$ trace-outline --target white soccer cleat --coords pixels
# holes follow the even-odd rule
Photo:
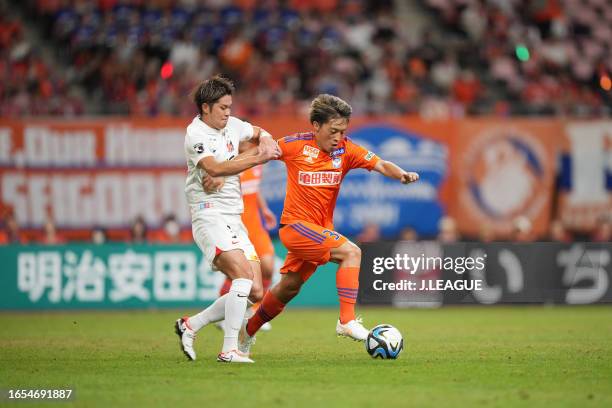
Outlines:
[[[238,338],[238,350],[244,355],[248,357],[250,354],[250,349],[256,341],[256,336],[250,336],[246,330],[246,327],[248,320],[244,319],[243,323],[240,330]]]
[[[357,341],[365,341],[369,333],[369,330],[365,328],[362,324],[361,318],[357,318],[354,320],[352,320],[342,325],[339,319],[337,323],[336,330],[337,335],[351,338]]]
[[[179,319],[175,322],[175,332],[178,336],[180,340],[181,349],[186,356],[191,360],[196,360],[196,354],[193,345],[196,335],[196,333],[188,327],[187,322],[188,317],[184,317]]]
[[[238,350],[232,350],[228,352],[221,352],[217,357],[217,362],[232,363],[254,363],[254,361],[247,356],[242,353]]]
[[[259,330],[262,331],[267,331],[265,332],[272,330],[272,326],[270,322],[265,322],[260,328]]]

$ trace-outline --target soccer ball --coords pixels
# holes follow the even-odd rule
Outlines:
[[[391,359],[396,359],[399,355],[403,348],[403,339],[401,333],[393,326],[386,324],[381,324],[372,328],[367,337],[365,344],[367,352],[374,358]]]

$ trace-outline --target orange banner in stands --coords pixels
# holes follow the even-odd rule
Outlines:
[[[456,190],[455,200],[449,208],[449,213],[455,218],[462,233],[474,237],[485,237],[491,233],[500,238],[511,238],[514,224],[519,216],[524,216],[530,221],[532,228],[531,238],[546,236],[550,219],[555,171],[556,144],[561,136],[560,124],[547,120],[486,120],[467,119],[458,123],[456,141],[452,146],[450,182]]]
[[[351,120],[351,133],[379,125],[440,143],[447,148],[448,175],[439,192],[439,199],[446,212],[455,217],[463,234],[476,236],[488,230],[508,235],[512,228],[512,220],[524,214],[532,223],[537,236],[542,237],[547,231],[553,204],[557,204],[558,216],[574,229],[591,229],[600,217],[610,213],[612,206],[612,172],[609,159],[612,143],[612,122],[508,119],[467,119],[451,121],[425,121],[415,117],[362,117]],[[46,213],[67,218],[59,226],[88,228],[95,223],[123,227],[136,212],[144,213],[148,221],[163,217],[163,213],[173,206],[182,223],[189,222],[182,189],[185,166],[183,148],[185,128],[192,119],[147,119],[106,118],[89,120],[23,120],[0,119],[0,207],[13,209],[22,225],[40,227]],[[311,130],[310,125],[305,117],[257,117],[251,122],[266,129],[276,137]],[[102,215],[65,209],[75,205],[70,199],[82,204],[92,202]],[[557,198],[554,194],[553,185],[558,157],[560,182]],[[131,202],[132,183],[143,192],[139,202]]]

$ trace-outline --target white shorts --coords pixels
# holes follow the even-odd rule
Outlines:
[[[240,215],[217,214],[200,214],[192,219],[192,231],[195,242],[201,250],[213,270],[218,270],[214,267],[213,262],[216,256],[223,252],[238,249],[242,250],[249,261],[260,261],[253,245],[248,237],[248,233],[242,222]]]

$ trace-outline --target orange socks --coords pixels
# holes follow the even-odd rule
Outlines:
[[[359,267],[340,267],[337,272],[336,277],[336,283],[340,305],[340,322],[343,324],[355,319],[355,304],[357,299],[359,283]]]
[[[253,336],[263,324],[271,320],[283,311],[285,304],[279,300],[269,291],[267,291],[263,298],[260,305],[253,316],[249,320],[247,324],[246,330],[249,336]]]

